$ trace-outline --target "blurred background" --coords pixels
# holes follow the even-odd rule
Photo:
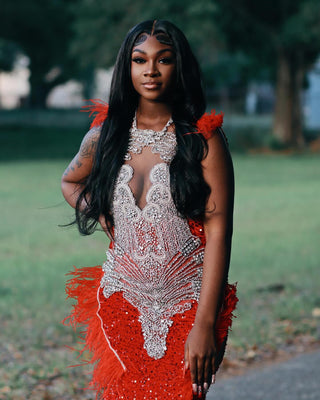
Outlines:
[[[209,109],[225,112],[224,126],[234,160],[236,181],[235,224],[230,281],[237,281],[240,300],[225,360],[220,372],[220,377],[226,377],[269,362],[314,349],[320,342],[319,240],[320,236],[319,200],[320,196],[320,6],[319,0],[197,0],[130,1],[126,0],[2,0],[0,16],[0,159],[1,193],[0,346],[0,399],[94,399],[94,394],[80,389],[88,383],[88,366],[69,370],[66,366],[80,362],[64,345],[78,347],[76,334],[59,323],[71,310],[64,293],[65,275],[73,267],[103,264],[108,243],[104,234],[99,232],[90,237],[80,237],[75,227],[62,228],[57,225],[72,221],[73,212],[65,203],[60,192],[60,177],[77,149],[90,124],[87,114],[78,112],[88,98],[107,100],[114,61],[126,33],[133,25],[146,19],[168,19],[181,28],[186,35],[201,65]]]

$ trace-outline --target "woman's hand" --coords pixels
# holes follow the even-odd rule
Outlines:
[[[185,370],[190,369],[192,388],[194,396],[200,396],[208,391],[210,384],[215,382],[215,376],[213,375],[216,350],[214,335],[214,330],[212,326],[204,326],[195,323],[188,336],[185,346]]]

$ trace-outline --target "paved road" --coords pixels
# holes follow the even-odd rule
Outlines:
[[[250,372],[242,376],[219,381],[211,388],[207,396],[207,400],[320,400],[320,350],[311,354],[304,354],[282,363],[269,366],[261,370]]]

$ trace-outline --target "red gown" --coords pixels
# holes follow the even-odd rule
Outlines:
[[[175,399],[193,400],[190,372],[184,373],[184,345],[195,318],[201,285],[202,264],[205,241],[203,225],[190,220],[186,221],[177,215],[170,193],[168,164],[160,162],[154,165],[150,173],[151,186],[148,192],[146,206],[139,209],[129,185],[134,171],[130,165],[123,165],[116,184],[114,198],[115,240],[110,243],[107,260],[102,266],[75,269],[66,287],[68,297],[76,299],[71,315],[63,321],[75,327],[82,324],[86,327],[82,334],[84,345],[83,351],[90,350],[93,358],[87,362],[95,365],[89,388],[96,390],[98,399],[159,400]],[[215,328],[217,352],[217,368],[222,360],[228,333],[237,301],[235,285],[227,284]],[[222,124],[222,115],[213,114],[202,117],[197,124],[199,132],[207,138]],[[89,111],[97,113],[91,127],[99,127],[107,115],[107,105],[96,101]]]

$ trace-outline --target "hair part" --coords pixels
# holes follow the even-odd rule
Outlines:
[[[154,20],[151,31],[151,35],[150,33],[151,36],[154,35],[155,26],[157,21],[158,20]]]

